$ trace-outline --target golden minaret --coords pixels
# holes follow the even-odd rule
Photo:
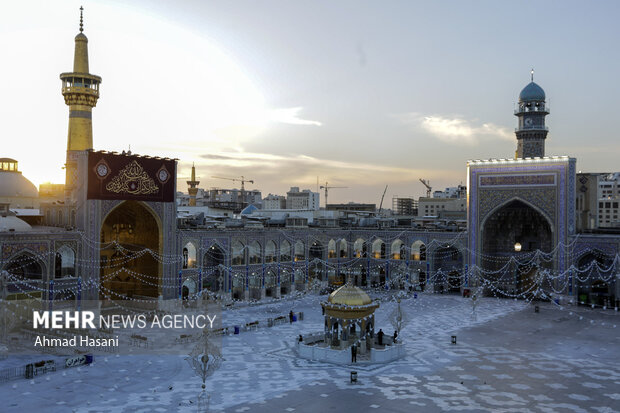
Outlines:
[[[69,193],[75,185],[77,161],[75,152],[93,149],[92,124],[92,108],[96,106],[99,95],[99,86],[101,82],[101,77],[89,73],[88,50],[88,40],[83,31],[83,7],[80,7],[80,31],[75,38],[75,44],[73,72],[63,73],[59,76],[62,81],[62,94],[69,109],[69,119],[67,149],[66,180],[66,189]]]
[[[196,180],[195,172],[195,168],[194,164],[192,165],[191,180],[187,181],[188,187],[189,185],[188,192],[190,197],[189,198],[189,206],[196,206],[196,197],[198,190],[197,186],[200,182]]]

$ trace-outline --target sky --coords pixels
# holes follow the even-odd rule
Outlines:
[[[224,1],[184,0],[122,1],[3,2],[0,14],[0,157],[16,158],[24,175],[37,185],[47,181],[63,183],[68,111],[61,95],[59,73],[72,71],[74,36],[78,33],[79,5],[84,5],[84,33],[89,37],[90,73],[102,76],[101,97],[93,112],[94,149],[122,152],[130,147],[134,153],[178,158],[178,189],[185,191],[193,162],[202,188],[231,187],[232,182],[211,178],[244,176],[256,182],[246,187],[284,195],[291,185],[316,190],[318,181],[348,188],[330,190],[329,202],[379,202],[387,184],[385,205],[390,206],[392,196],[424,196],[425,188],[417,179],[428,179],[435,190],[465,182],[467,159],[512,158],[516,149],[514,108],[520,91],[530,80],[530,69],[535,68],[534,80],[545,90],[550,108],[546,154],[576,156],[579,171],[620,171],[620,142],[616,134],[620,64],[618,50],[620,7],[619,2],[537,1],[504,2],[492,1]]]

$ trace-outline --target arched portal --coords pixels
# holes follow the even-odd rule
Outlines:
[[[195,280],[191,278],[187,278],[183,283],[182,288],[182,299],[187,300],[190,296],[194,296],[197,292],[197,284]]]
[[[463,282],[461,275],[463,267],[463,255],[454,245],[447,245],[436,249],[433,253],[433,263],[435,271],[435,279],[436,289],[440,292],[446,291],[455,292],[459,292]]]
[[[226,256],[223,249],[219,245],[215,244],[208,248],[203,257],[203,284],[202,288],[206,288],[213,292],[217,292],[223,289],[224,279],[224,268]]]
[[[576,287],[576,293],[579,303],[584,304],[591,304],[610,307],[615,306],[618,299],[615,294],[616,288],[616,278],[613,271],[614,267],[614,263],[613,256],[605,253],[597,249],[595,249],[580,256],[577,262]]]
[[[536,251],[550,252],[553,247],[553,238],[552,227],[548,219],[531,206],[519,200],[512,200],[494,212],[482,223],[482,255],[481,259],[482,267],[487,270],[497,270],[505,266],[511,257],[522,255]]]
[[[277,277],[276,272],[270,269],[266,271],[265,276],[265,293],[266,297],[277,297]]]
[[[309,249],[309,258],[310,260],[315,259],[323,259],[323,248],[322,244],[318,241],[313,241]]]
[[[2,270],[8,272],[7,281],[7,295],[6,299],[19,299],[42,298],[42,292],[45,288],[43,282],[44,266],[40,259],[28,252],[24,252],[13,257]]]
[[[318,240],[314,240],[310,246],[309,251],[309,259],[311,262],[309,270],[309,274],[311,279],[317,279],[322,281],[324,277],[325,267],[323,263],[324,255],[324,249],[322,244]],[[333,243],[334,251],[333,250],[335,256],[335,242]],[[315,260],[321,260],[321,261],[312,262]]]
[[[157,261],[151,253],[139,253],[146,249],[150,249],[152,253],[159,254],[162,235],[160,224],[151,210],[142,203],[137,201],[125,201],[110,212],[103,222],[101,229],[101,242],[108,246],[100,252],[101,261],[100,278],[100,298],[118,300],[131,298],[137,296],[157,297],[159,293],[160,280],[162,272],[161,264]]]

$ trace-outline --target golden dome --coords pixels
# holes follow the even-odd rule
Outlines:
[[[330,294],[328,298],[328,302],[332,304],[340,305],[355,306],[361,306],[371,304],[372,302],[371,298],[361,289],[359,287],[346,284],[335,291]]]

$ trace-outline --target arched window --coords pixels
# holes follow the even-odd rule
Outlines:
[[[412,245],[411,250],[411,259],[415,261],[426,261],[426,247],[424,243],[420,240],[416,240]]]
[[[291,245],[289,241],[285,240],[283,240],[280,245],[280,261],[283,262],[287,262],[291,261],[292,252],[291,249]]]
[[[245,263],[245,247],[243,243],[237,240],[233,242],[232,247],[232,265],[244,265]]]
[[[328,244],[328,258],[335,258],[337,257],[336,248],[336,242],[332,239],[331,239]]]
[[[348,254],[348,245],[346,240],[344,239],[342,239],[339,244],[339,257],[342,258],[347,258]]]
[[[65,245],[60,248],[56,253],[55,268],[55,278],[73,277],[76,275],[75,266],[75,252],[69,247]]]
[[[295,261],[300,261],[305,260],[306,257],[305,252],[305,246],[303,242],[298,240],[295,244],[295,252],[294,250],[295,256]]]
[[[271,263],[276,261],[276,246],[275,241],[271,240],[266,243],[265,248],[265,263]]]
[[[366,257],[366,245],[363,239],[359,238],[355,241],[354,246],[354,254],[356,258]]]
[[[373,242],[372,247],[372,257],[378,259],[384,259],[386,256],[386,252],[385,243],[380,239],[378,239]]]
[[[402,252],[403,242],[398,239],[392,242],[390,254],[391,259],[392,259],[398,260],[406,258],[400,253]]]
[[[258,264],[262,262],[261,257],[261,246],[259,242],[258,241],[254,241],[249,244],[249,263],[252,264]]]
[[[196,268],[197,264],[197,252],[195,247],[192,242],[187,242],[183,250],[184,265],[183,266],[184,269],[189,268]]]

